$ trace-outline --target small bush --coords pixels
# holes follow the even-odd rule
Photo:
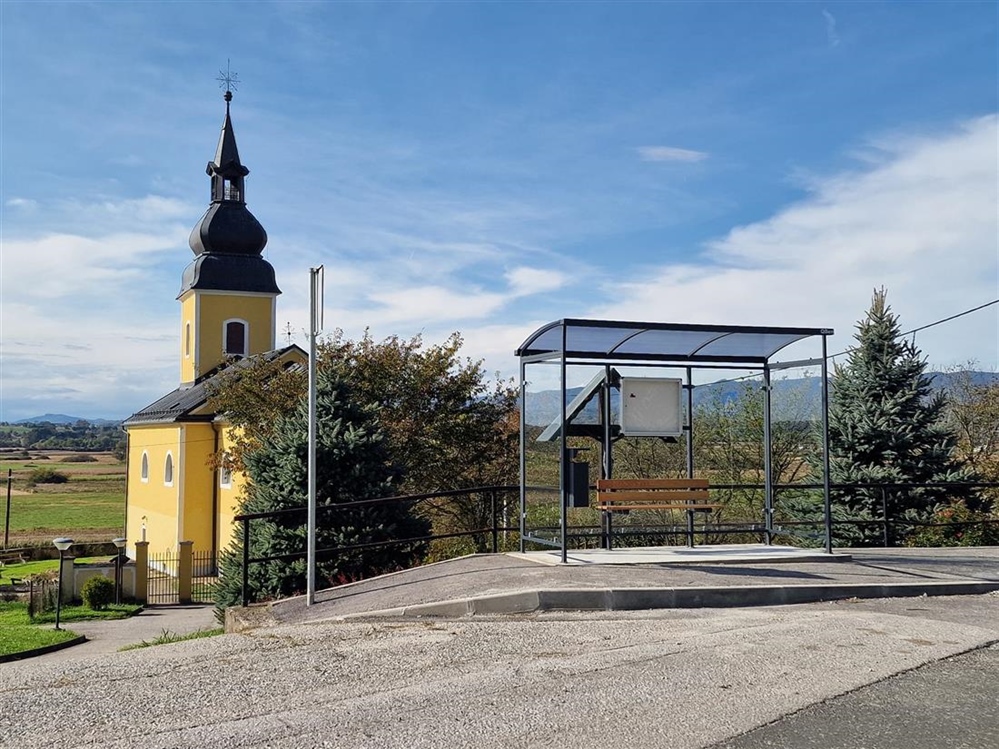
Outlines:
[[[51,468],[45,467],[41,467],[33,470],[27,480],[27,486],[32,487],[38,484],[59,484],[69,482],[69,476]]]
[[[88,579],[84,584],[81,593],[84,605],[96,611],[103,610],[114,601],[115,587],[114,582],[110,579],[102,575],[98,575]]]
[[[947,524],[934,527],[923,527],[907,540],[907,545],[927,547],[946,546],[986,546],[999,545],[999,515],[970,510],[963,500],[954,500],[950,504],[938,509],[932,517],[932,523]]]
[[[98,462],[96,458],[91,455],[85,454],[74,454],[62,458],[61,462],[68,463],[89,463]]]

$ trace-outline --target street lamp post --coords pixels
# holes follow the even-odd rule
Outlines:
[[[59,562],[58,583],[56,607],[56,616],[55,629],[60,630],[60,620],[62,593],[63,567],[64,554],[72,545],[74,541],[70,538],[61,537],[54,539],[53,543],[59,551]]]
[[[128,539],[123,537],[119,537],[112,540],[117,549],[116,568],[115,593],[115,601],[116,605],[121,604],[122,574],[123,551]]]

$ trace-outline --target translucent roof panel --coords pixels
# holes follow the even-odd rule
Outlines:
[[[637,360],[681,362],[746,362],[763,363],[785,346],[807,337],[833,334],[831,329],[749,326],[723,326],[596,320],[565,319],[547,324],[533,333],[516,351],[517,356],[565,356],[572,359],[589,359],[618,361]],[[565,333],[565,350],[561,347]]]

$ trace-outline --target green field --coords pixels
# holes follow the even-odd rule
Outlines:
[[[95,453],[96,462],[66,462],[59,459],[76,453],[48,451],[33,452],[28,459],[19,457],[0,461],[0,479],[6,480],[6,468],[12,473],[12,490],[9,525],[10,531],[9,546],[14,547],[52,541],[55,536],[66,535],[78,541],[105,541],[121,533],[124,525],[125,467],[109,454]],[[40,483],[32,487],[28,479],[36,468],[52,469],[66,475],[70,480],[60,484]],[[0,502],[0,519],[5,520],[5,493]]]

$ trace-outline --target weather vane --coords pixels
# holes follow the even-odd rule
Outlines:
[[[238,75],[235,71],[231,71],[230,59],[227,58],[227,66],[225,70],[220,69],[220,74],[216,80],[219,81],[220,88],[225,87],[225,99],[228,103],[232,98],[232,91],[238,90]]]

